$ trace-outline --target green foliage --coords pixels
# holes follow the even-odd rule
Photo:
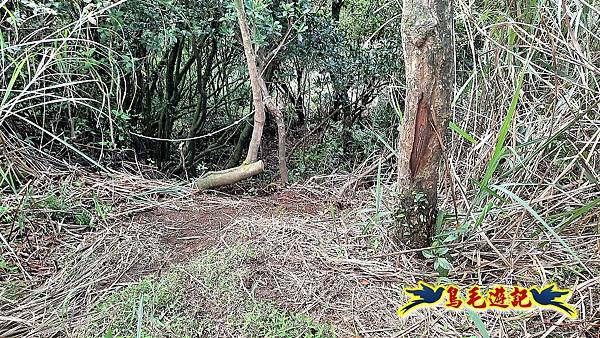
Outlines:
[[[95,194],[92,198],[95,208],[92,209],[81,200],[74,203],[73,197],[70,193],[70,185],[66,184],[62,184],[56,192],[52,192],[45,196],[30,207],[35,206],[48,215],[53,220],[60,222],[72,222],[75,224],[90,227],[96,226],[93,221],[99,217],[105,221],[107,215],[110,210],[110,205],[104,203],[98,200]],[[90,209],[95,211],[95,213],[91,213]],[[29,209],[26,213],[32,212]]]
[[[515,90],[510,106],[508,109],[498,136],[493,156],[486,170],[481,185],[487,187],[497,168],[501,157],[505,152],[504,144],[514,116],[521,93],[521,89],[524,79],[525,73],[525,69],[523,69],[520,74]]]
[[[100,217],[103,221],[106,221],[109,214],[112,210],[112,205],[101,200],[100,200],[96,194],[94,194],[92,198],[92,199],[94,203],[94,208],[96,212],[96,215]]]
[[[387,115],[387,111],[380,110],[363,123],[354,125],[346,131],[342,123],[338,122],[330,123],[322,137],[322,141],[296,150],[292,157],[292,168],[290,173],[293,180],[304,179],[316,174],[325,174],[333,172],[349,172],[355,164],[363,161],[374,153],[381,151],[389,151],[392,146],[385,140],[383,136],[378,134],[380,130],[389,130],[385,127],[389,124],[389,120],[380,118]],[[349,146],[344,147],[341,136],[345,131],[349,136]],[[370,124],[375,125],[370,128]]]
[[[222,149],[233,149],[235,138],[229,129],[194,142],[191,153],[199,157],[185,163],[187,171],[180,167],[182,145],[150,140],[146,136],[172,139],[189,137],[218,130],[252,111],[246,66],[239,40],[239,27],[232,1],[203,1],[198,2],[163,0],[151,2],[132,0],[117,3],[95,0],[81,2],[50,1],[40,4],[30,1],[16,2],[3,26],[1,39],[4,77],[5,90],[2,106],[19,113],[10,115],[9,122],[19,124],[19,132],[27,134],[32,144],[42,144],[53,152],[65,149],[106,172],[108,164],[121,164],[120,160],[139,161],[158,166],[167,173],[193,173],[198,163],[206,163],[206,169],[222,168]],[[268,62],[271,67],[265,74],[268,83],[286,83],[306,107],[322,109],[336,100],[328,88],[347,88],[353,95],[349,100],[353,108],[345,114],[363,114],[368,103],[372,101],[392,78],[401,78],[402,63],[400,42],[391,32],[398,27],[399,21],[388,21],[388,15],[398,11],[397,5],[352,1],[345,4],[340,23],[333,22],[329,9],[309,1],[249,0],[244,2],[252,36],[260,62]],[[349,128],[351,136],[338,154],[364,160],[373,150],[368,130],[355,123]],[[308,162],[336,150],[338,141],[329,141],[324,150],[307,149]],[[24,88],[44,93],[46,97],[13,95]],[[291,87],[291,82],[308,83],[319,96],[309,95],[306,87]],[[296,171],[302,175],[313,170],[302,160]],[[212,47],[217,49],[210,71],[205,69]],[[31,27],[45,27],[35,35],[18,34]],[[54,80],[45,82],[32,77],[36,69],[41,69],[43,77]],[[52,51],[50,59],[32,58],[45,50]],[[206,102],[200,102],[201,82],[206,90]],[[273,96],[284,98],[281,88],[273,88]],[[341,163],[348,159],[339,157],[334,161]],[[272,55],[271,60],[261,60],[265,55]],[[316,116],[309,124],[324,117]],[[44,142],[48,136],[53,142]]]
[[[8,263],[1,254],[0,257],[0,272],[5,273],[14,273],[18,272],[18,267]]]
[[[78,181],[71,181],[67,179],[56,184],[48,183],[44,194],[35,194],[30,186],[21,190],[20,194],[3,201],[4,205],[0,205],[0,226],[6,230],[4,234],[8,241],[19,245],[23,241],[27,241],[33,229],[38,234],[51,234],[55,235],[65,228],[86,231],[92,230],[100,223],[106,224],[113,209],[111,201],[101,198],[94,192],[82,193],[82,183]]]
[[[449,252],[447,245],[451,243],[457,239],[456,233],[448,233],[450,234],[438,235],[437,234],[436,238],[432,243],[431,248],[423,251],[423,256],[428,259],[433,259],[433,268],[443,277],[448,276],[449,272],[453,271],[453,266],[449,259],[450,259],[448,252]]]
[[[19,175],[15,171],[13,167],[12,163],[8,163],[5,169],[0,166],[0,188],[7,186],[12,193],[17,193],[17,188],[20,184]]]
[[[27,292],[28,288],[27,284],[23,281],[13,280],[8,281],[0,281],[0,297],[13,301],[19,301],[23,295]],[[18,267],[15,266],[6,262],[0,254],[0,266],[4,266],[0,270],[0,274],[1,273],[5,275],[18,273],[19,271]]]
[[[297,150],[292,158],[293,165],[289,176],[293,180],[298,180],[302,178],[336,168],[343,170],[349,168],[345,167],[347,163],[343,161],[343,157],[344,151],[342,145],[341,140],[338,136],[341,131],[341,125],[337,124],[333,128],[326,132],[322,142]]]

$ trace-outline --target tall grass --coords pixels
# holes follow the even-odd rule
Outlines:
[[[494,220],[503,211],[527,207],[494,194],[495,185],[519,197],[546,219],[588,206],[600,196],[599,182],[600,86],[596,79],[600,74],[597,58],[600,48],[598,9],[587,2],[573,1],[551,1],[519,2],[511,5],[499,2],[485,2],[479,5],[460,0],[457,29],[466,39],[459,44],[458,57],[471,62],[459,63],[457,85],[460,89],[456,102],[453,120],[460,132],[452,134],[451,163],[457,173],[453,178],[461,188],[461,200],[474,211],[465,220],[477,225],[477,218],[489,212]],[[465,138],[464,132],[473,136],[475,143],[467,146],[460,138]],[[482,189],[490,193],[487,198],[475,198],[474,192]],[[499,229],[491,232],[491,236],[504,232]]]
[[[48,155],[47,151],[52,149],[54,153],[63,153],[60,149],[101,169],[106,170],[84,149],[89,147],[74,146],[75,142],[86,142],[80,135],[94,133],[87,129],[94,124],[99,129],[98,138],[109,140],[113,148],[116,143],[114,111],[122,110],[123,94],[121,79],[124,74],[116,57],[119,53],[100,43],[97,37],[98,20],[102,20],[104,13],[118,4],[109,3],[103,8],[89,6],[70,11],[67,6],[59,12],[51,7],[33,2],[3,1],[0,11],[0,120],[0,131],[16,151],[4,152],[2,166],[29,161],[19,140],[25,140],[27,145],[41,150],[37,155]],[[32,166],[23,167],[19,170],[27,172]],[[78,121],[88,121],[87,125],[78,125]]]

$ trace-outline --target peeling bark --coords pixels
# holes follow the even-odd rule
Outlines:
[[[454,43],[452,35],[453,9],[452,0],[403,0],[402,32],[406,72],[406,86],[407,90],[404,119],[400,127],[398,165],[399,169],[398,186],[400,197],[397,213],[399,225],[396,240],[405,242],[412,248],[422,248],[430,245],[437,215],[437,187],[439,179],[439,166],[442,148],[440,142],[446,130],[450,114],[453,91],[454,67]]]

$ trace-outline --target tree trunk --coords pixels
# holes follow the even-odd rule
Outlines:
[[[232,184],[263,172],[264,168],[263,161],[258,161],[258,151],[260,146],[265,119],[265,114],[255,56],[246,17],[244,6],[241,0],[234,0],[241,32],[242,40],[248,68],[252,91],[255,112],[254,113],[254,126],[246,159],[240,166],[216,172],[211,173],[199,179],[195,182],[196,187],[201,190],[213,188]]]
[[[343,0],[332,0],[332,4],[331,11],[333,21],[337,24],[340,20],[340,15],[343,4]]]
[[[159,138],[168,139],[171,137],[172,125],[173,124],[172,117],[175,111],[176,74],[177,61],[181,43],[181,39],[178,38],[169,55],[165,77],[165,106],[161,111],[159,116],[158,135]],[[161,164],[169,158],[170,152],[170,142],[160,141],[158,152],[156,159],[157,163]]]
[[[217,53],[217,38],[215,36],[211,39],[210,52],[206,60],[204,69],[203,71],[200,53],[202,46],[194,46],[194,52],[197,65],[197,92],[199,96],[198,100],[196,104],[195,111],[192,122],[187,137],[190,138],[196,137],[203,126],[206,120],[208,114],[207,110],[208,98],[207,86],[212,77],[213,63]],[[181,163],[181,169],[191,166],[196,153],[197,140],[188,140],[184,147],[184,163]],[[218,19],[213,22],[213,32],[216,34],[218,27]]]
[[[228,169],[232,168],[238,165],[240,160],[241,160],[244,149],[248,146],[252,131],[252,125],[250,121],[246,121],[244,127],[241,132],[233,152],[230,157],[226,166],[227,170]]]
[[[275,120],[277,126],[278,134],[278,161],[280,173],[281,181],[284,186],[288,184],[289,178],[286,161],[286,134],[284,121],[283,114],[277,105],[273,102],[272,98],[269,93],[265,81],[259,77],[259,82],[261,86],[263,92],[265,104],[268,110],[273,116]]]
[[[295,111],[298,119],[297,122],[297,126],[304,126],[305,120],[304,103],[304,99],[303,95],[302,86],[303,71],[299,66],[296,72],[296,79],[298,92],[298,96],[295,98],[294,103]]]
[[[256,161],[252,163],[216,172],[212,172],[207,174],[196,181],[195,185],[197,189],[202,190],[225,186],[236,183],[240,181],[262,173],[264,169],[263,161]]]
[[[406,72],[406,95],[404,119],[401,123],[399,138],[399,171],[398,184],[400,200],[397,212],[399,227],[396,239],[400,241],[407,237],[411,238],[406,243],[413,248],[422,248],[430,245],[434,231],[437,214],[437,189],[443,138],[447,127],[453,94],[454,64],[453,54],[454,42],[452,34],[453,14],[452,0],[403,0],[402,32]]]
[[[253,100],[255,110],[254,117],[254,127],[246,159],[244,163],[248,164],[257,161],[258,157],[258,151],[260,146],[265,119],[264,105],[262,100],[260,84],[258,80],[259,76],[256,64],[256,56],[252,44],[244,6],[241,0],[234,0],[241,32],[244,50],[247,62],[252,90]]]
[[[338,76],[340,74],[330,73],[333,87],[333,112],[336,112],[333,116],[334,121],[342,121],[342,127],[341,141],[345,156],[349,152],[351,144],[350,142],[351,136],[349,123],[352,115],[352,105],[348,93],[350,87],[343,78],[343,76]],[[344,0],[333,0],[331,10],[333,24],[337,27],[339,27],[341,11],[344,4]]]

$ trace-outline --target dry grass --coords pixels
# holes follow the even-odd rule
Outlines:
[[[485,9],[461,0],[458,5],[458,43],[457,58],[474,61],[458,70],[456,101],[453,120],[472,140],[454,131],[447,145],[448,162],[441,168],[441,209],[445,212],[436,247],[426,250],[449,249],[433,259],[420,259],[420,252],[393,245],[386,234],[394,226],[392,188],[395,177],[389,154],[379,167],[377,157],[356,169],[357,174],[321,176],[273,195],[235,197],[222,194],[205,194],[195,197],[190,189],[175,182],[146,179],[140,175],[148,170],[137,163],[122,163],[125,170],[136,174],[92,174],[16,139],[15,134],[6,123],[0,133],[2,173],[2,257],[8,267],[2,271],[0,290],[0,337],[102,336],[114,320],[98,309],[112,296],[146,276],[157,279],[174,265],[186,271],[180,285],[191,290],[181,312],[204,309],[213,329],[207,336],[237,336],[249,333],[228,320],[229,314],[239,319],[250,309],[235,304],[271,302],[279,309],[310,316],[317,321],[334,323],[338,336],[384,337],[411,336],[454,337],[474,336],[513,337],[599,337],[600,321],[600,151],[600,115],[598,9],[584,1],[538,2],[535,8]],[[556,282],[575,291],[569,301],[580,311],[576,321],[548,311],[467,314],[436,309],[421,310],[402,320],[394,312],[407,300],[401,289],[420,280],[467,285],[519,284],[532,285]],[[237,261],[226,276],[238,278],[226,295],[230,303],[218,299],[219,293],[206,292],[192,273],[209,274],[223,262],[220,249],[242,247],[256,251],[254,259]],[[0,118],[15,117],[13,108],[24,103],[27,92],[2,107]],[[499,166],[484,185],[480,181],[496,157]],[[433,265],[442,258],[453,264],[448,272]],[[522,68],[525,74],[521,93],[514,94]],[[518,98],[513,118],[507,119],[510,102]],[[486,328],[478,328],[475,321],[480,318]],[[213,255],[218,258],[209,265],[204,264]],[[501,137],[505,120],[506,137]]]
[[[285,311],[307,315],[319,322],[334,324],[339,337],[358,335],[365,337],[410,336],[421,335],[455,337],[480,334],[466,313],[441,310],[420,310],[404,320],[396,316],[395,311],[406,299],[401,287],[423,280],[434,282],[452,281],[462,286],[474,284],[489,285],[497,283],[531,285],[558,281],[560,285],[571,286],[576,290],[569,302],[575,305],[581,315],[573,322],[553,312],[509,313],[482,313],[481,317],[488,331],[495,337],[536,336],[582,336],[597,333],[600,261],[596,250],[598,235],[588,234],[587,226],[576,229],[582,233],[565,233],[561,236],[579,256],[584,266],[577,266],[559,242],[544,236],[529,238],[525,218],[523,224],[505,220],[502,227],[509,236],[495,236],[485,239],[483,234],[497,231],[498,223],[488,222],[482,225],[482,233],[470,233],[459,243],[451,245],[449,253],[455,266],[447,278],[440,278],[429,261],[420,259],[418,253],[406,251],[390,252],[383,228],[375,227],[368,235],[362,232],[371,215],[359,211],[368,209],[374,200],[363,200],[363,209],[336,210],[330,194],[324,195],[320,187],[298,186],[273,196],[239,198],[217,195],[202,195],[178,204],[177,209],[159,209],[131,223],[112,227],[88,234],[80,249],[67,257],[64,269],[16,303],[9,304],[7,327],[32,336],[51,336],[56,333],[81,336],[81,329],[93,324],[97,331],[86,333],[101,336],[113,319],[97,315],[98,306],[123,285],[123,281],[137,281],[150,273],[161,275],[173,264],[186,269],[216,253],[239,247],[256,251],[254,258],[236,263],[226,274],[240,279],[232,287],[226,304],[215,300],[196,279],[209,276],[213,270],[228,266],[225,260],[213,259],[209,267],[179,282],[187,294],[185,305],[177,308],[182,314],[196,309],[217,323],[230,315],[244,316],[239,305],[249,299],[256,302],[272,302]],[[218,336],[238,335],[244,332],[226,321],[209,331]],[[165,336],[165,332],[153,331],[154,335]],[[517,205],[511,212],[523,213]]]

